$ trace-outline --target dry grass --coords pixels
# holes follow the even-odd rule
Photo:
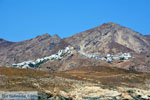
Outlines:
[[[32,77],[37,78],[42,77],[48,74],[50,72],[41,71],[33,69],[24,69],[14,68],[0,67],[0,75],[5,75],[9,77],[12,76],[16,77],[14,76],[19,77],[17,76],[22,77]]]
[[[0,90],[21,90],[32,91],[34,90],[39,91],[48,90],[53,91],[55,87],[56,88],[66,91],[70,89],[72,89],[72,85],[80,80],[81,81],[97,83],[98,84],[104,88],[115,88],[119,86],[132,87],[148,89],[147,84],[150,84],[148,80],[150,80],[150,74],[146,73],[135,72],[127,70],[116,68],[112,68],[104,66],[99,66],[95,67],[82,67],[71,70],[66,71],[62,72],[52,73],[49,72],[32,69],[24,69],[12,68],[0,67]],[[68,81],[68,79],[73,79],[76,81]]]
[[[65,71],[60,73],[54,74],[62,77],[63,77],[79,80],[92,82],[96,83],[101,84],[105,87],[113,88],[116,87],[120,86],[135,87],[139,88],[140,85],[140,88],[148,88],[144,86],[146,85],[144,85],[146,80],[150,80],[150,74],[146,73],[143,73],[131,71],[117,68],[112,68],[104,66],[98,66],[96,67],[81,67],[73,70]]]
[[[56,77],[55,76],[51,74],[53,73],[47,71],[43,71],[32,69],[24,69],[12,68],[0,67],[0,91],[37,91],[44,92],[46,90],[53,91],[56,87],[61,90],[64,90],[70,88],[72,87],[65,81],[62,78]],[[60,80],[62,83],[64,84],[60,84]]]

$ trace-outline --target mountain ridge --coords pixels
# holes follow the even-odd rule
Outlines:
[[[67,46],[67,43],[60,38],[54,35],[55,36],[51,36],[48,34],[43,34],[45,35],[38,36],[32,39],[19,42],[16,42],[12,43],[6,47],[5,44],[10,44],[10,43],[6,41],[6,43],[3,43],[4,46],[0,48],[0,64],[3,65],[8,64],[17,63],[28,60],[33,59],[39,58],[40,57],[44,57],[52,54],[57,52],[58,50],[63,48]]]
[[[137,32],[133,31],[130,29],[122,26],[118,24],[112,23],[106,23],[97,27],[87,30],[83,32],[78,33],[70,37],[66,38],[66,41],[72,45],[76,46],[78,48],[84,49],[85,51],[90,49],[94,47],[92,45],[100,46],[98,47],[105,45],[103,44],[107,45],[107,43],[111,42],[115,42],[125,46],[133,50],[138,53],[144,50],[141,50],[143,47],[146,53],[148,50],[144,47],[146,46],[148,47],[150,46],[149,43],[143,35]],[[133,44],[134,40],[136,44],[137,42],[136,46],[134,46],[135,44]],[[91,46],[89,45],[90,43],[91,45]],[[142,46],[143,44],[144,46]],[[104,46],[106,47],[108,46]],[[87,47],[88,46],[90,47]],[[138,46],[140,47],[137,47]]]
[[[132,66],[138,66],[134,69],[139,70],[144,70],[142,71],[150,70],[148,67],[150,64],[146,54],[150,54],[150,41],[149,36],[146,36],[132,30],[128,28],[115,23],[109,22],[111,23],[105,23],[94,28],[78,33],[67,38],[61,38],[56,34],[52,36],[47,33],[28,40],[23,41],[19,42],[11,42],[1,39],[0,42],[0,65],[6,66],[19,63],[26,61],[35,60],[39,58],[47,57],[53,54],[56,54],[58,51],[63,49],[69,46],[73,47],[74,49],[71,54],[67,55],[60,61],[48,61],[47,63],[41,64],[42,68],[48,67],[49,68],[54,68],[56,71],[61,70],[66,70],[70,69],[75,68],[82,65],[83,66],[91,65],[92,66],[102,64],[115,67],[122,66],[122,68],[128,69]],[[107,65],[105,61],[100,61],[97,59],[93,59],[87,58],[82,56],[78,51],[84,52],[87,54],[94,54],[102,56],[107,58],[106,54],[107,55],[118,55],[122,52],[123,53],[129,53],[135,57],[134,62],[133,59],[132,59],[128,61],[130,63],[125,65],[122,61],[116,61],[112,63],[108,64]],[[140,63],[136,63],[137,60]],[[85,62],[88,61],[87,63],[82,63]]]

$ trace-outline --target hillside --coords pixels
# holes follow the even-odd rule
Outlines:
[[[14,65],[21,68],[30,68],[30,67],[39,69],[43,70],[56,71],[61,71],[68,70],[76,68],[80,66],[93,66],[104,65],[112,67],[117,67],[130,70],[142,71],[143,72],[149,72],[150,70],[150,66],[149,68],[150,62],[150,39],[148,35],[146,36],[134,31],[130,29],[115,23],[105,23],[101,25],[83,32],[78,33],[70,37],[63,39],[62,39],[57,35],[51,36],[48,34],[44,34],[35,38],[29,40],[18,42],[12,42],[1,39],[0,40],[0,65],[6,66],[10,66]],[[74,49],[70,49],[66,51],[65,48],[72,48]]]
[[[9,42],[5,40],[2,40],[5,42],[0,42],[0,56],[1,54],[0,59],[0,65],[10,65],[14,63],[17,63],[29,60],[33,60],[39,58],[51,55],[51,54],[55,53],[60,49],[62,49],[66,47],[67,45],[67,43],[62,40],[58,35],[51,36],[48,34],[44,34],[40,36],[38,36],[35,38],[29,40],[18,42],[14,42],[16,43]]]
[[[106,53],[110,52],[109,53],[125,52],[131,52],[142,53],[149,52],[150,47],[150,43],[145,36],[128,28],[127,28],[115,23],[106,23],[99,26],[88,30],[83,32],[81,32],[72,36],[68,38],[66,38],[66,41],[75,47],[79,49],[88,52]]]

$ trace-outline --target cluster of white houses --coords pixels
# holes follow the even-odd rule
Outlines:
[[[44,62],[50,60],[61,60],[65,54],[70,53],[71,53],[71,52],[73,49],[73,47],[67,47],[63,50],[59,50],[58,53],[52,55],[47,57],[41,58],[39,58],[35,60],[25,61],[17,64],[13,64],[14,67],[23,68],[35,68],[37,67]],[[114,60],[125,60],[133,58],[130,53],[120,53],[120,56],[116,56],[109,54],[108,54],[104,57],[101,56],[96,54],[88,54],[82,51],[79,51],[80,54],[89,58],[93,58],[109,62],[112,62]]]
[[[104,57],[101,56],[96,54],[88,54],[82,51],[79,51],[79,53],[89,58],[94,58],[99,59],[104,61],[111,62],[114,60],[125,60],[133,58],[130,53],[122,53],[121,51],[120,56],[116,56],[109,54],[108,54]]]
[[[62,59],[64,54],[72,52],[69,50],[73,48],[66,47],[64,50],[59,50],[58,53],[54,54],[53,54],[50,56],[42,58],[39,58],[36,60],[25,61],[17,64],[13,64],[14,67],[23,68],[31,68],[38,67],[38,64],[40,64],[46,61],[51,60],[61,60]]]

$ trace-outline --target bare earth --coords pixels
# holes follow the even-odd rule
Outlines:
[[[37,91],[44,94],[40,97],[43,97],[44,99],[44,95],[47,99],[53,100],[63,100],[62,98],[69,100],[110,100],[108,99],[115,100],[143,100],[142,98],[144,98],[144,100],[148,100],[150,99],[150,78],[148,73],[143,73],[135,72],[117,68],[112,68],[104,66],[99,66],[95,67],[84,67],[62,72],[54,73],[50,73],[50,72],[31,69],[20,69],[12,68],[0,67],[0,91]]]

